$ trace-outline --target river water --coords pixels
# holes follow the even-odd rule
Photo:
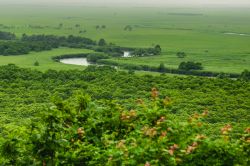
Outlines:
[[[61,59],[60,62],[66,64],[79,65],[83,66],[87,66],[91,65],[87,60],[86,58],[68,58],[64,59]]]

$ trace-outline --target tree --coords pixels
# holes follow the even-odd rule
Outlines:
[[[250,71],[246,70],[245,70],[241,73],[240,78],[240,79],[245,80],[250,80]]]
[[[132,31],[133,28],[129,25],[128,25],[126,26],[125,26],[124,30],[127,31]]]
[[[181,70],[202,70],[203,68],[201,63],[197,63],[188,61],[189,62],[181,62],[178,69]]]
[[[161,49],[160,45],[156,45],[154,49],[155,49],[155,55],[160,55],[161,53]]]
[[[145,49],[139,48],[137,49],[135,49],[133,53],[135,56],[143,56],[147,54],[145,53],[147,53]]]
[[[0,31],[0,40],[12,40],[16,39],[16,38],[15,34],[8,32],[4,32]]]
[[[160,63],[159,68],[158,66],[158,71],[161,72],[165,72],[165,68],[166,70],[164,63]]]
[[[105,53],[90,53],[89,55],[88,53],[87,60],[89,62],[96,63],[98,60],[103,59],[108,59],[109,57],[110,56],[103,54]]]
[[[230,78],[230,75],[226,73],[222,72],[218,74],[217,77],[217,78],[222,79]]]
[[[34,66],[39,66],[40,65],[38,61],[35,61]]]
[[[99,46],[105,46],[106,45],[106,41],[104,39],[100,39],[98,43]]]
[[[78,28],[80,27],[80,24],[76,24],[75,27]]]

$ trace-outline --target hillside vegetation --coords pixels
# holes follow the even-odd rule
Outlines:
[[[149,75],[138,76],[124,72],[119,72],[109,67],[89,67],[84,71],[73,70],[69,71],[58,71],[50,70],[44,73],[32,70],[19,68],[13,65],[0,67],[1,87],[0,92],[1,108],[1,124],[0,154],[0,161],[6,165],[104,165],[152,165],[249,165],[249,146],[250,132],[248,127],[250,119],[249,115],[250,103],[249,99],[250,87],[249,82],[237,81],[226,79],[215,79],[192,77],[185,78],[177,77],[168,77],[163,75],[155,77]]]
[[[165,166],[250,166],[250,62],[250,35],[249,10],[244,8],[240,9],[205,9],[143,8],[67,6],[52,7],[48,6],[0,5],[0,166],[58,166],[62,165],[83,166],[87,165],[94,166]],[[67,65],[60,62],[68,58],[75,60],[81,59],[87,66]]]

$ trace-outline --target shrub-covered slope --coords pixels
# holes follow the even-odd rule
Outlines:
[[[250,145],[250,128],[247,128],[236,136],[232,135],[233,127],[229,124],[223,126],[220,131],[221,133],[218,138],[213,138],[204,134],[204,130],[209,126],[204,120],[210,113],[206,110],[200,114],[192,114],[188,120],[181,119],[178,115],[171,113],[170,109],[173,102],[169,98],[159,99],[157,88],[153,88],[151,92],[151,100],[147,102],[140,100],[129,110],[118,103],[113,101],[105,101],[101,107],[91,102],[89,96],[80,94],[64,102],[58,98],[54,98],[54,106],[50,107],[42,114],[41,119],[28,123],[28,125],[17,130],[10,128],[2,133],[5,137],[1,142],[1,153],[0,162],[9,165],[143,165],[147,166],[154,165],[249,165]]]

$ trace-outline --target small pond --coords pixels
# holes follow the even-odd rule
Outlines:
[[[91,65],[87,60],[86,58],[64,58],[66,59],[61,59],[60,62],[66,64],[79,65],[83,66],[87,66]]]

